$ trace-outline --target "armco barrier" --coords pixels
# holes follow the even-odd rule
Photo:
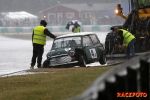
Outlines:
[[[96,80],[86,91],[79,96],[67,100],[150,100],[150,52],[148,53],[147,53],[142,56],[140,56],[124,63],[120,65],[119,65],[105,73]]]
[[[31,33],[32,32],[34,27],[0,27],[0,33],[4,33],[2,34],[7,33]],[[112,25],[86,25],[84,26],[85,25],[81,26],[81,31],[85,32],[88,31],[109,31],[111,26]],[[48,29],[52,32],[70,32],[70,30],[67,30],[65,27],[67,26],[47,26]]]

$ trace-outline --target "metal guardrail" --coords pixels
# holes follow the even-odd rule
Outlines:
[[[107,72],[98,78],[86,91],[79,96],[67,100],[150,100],[150,52],[149,52],[143,55],[132,59],[122,64],[117,66],[111,70]]]

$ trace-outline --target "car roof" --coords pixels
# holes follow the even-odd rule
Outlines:
[[[82,36],[92,34],[96,34],[93,32],[81,32],[79,33],[71,33],[59,36],[56,37],[59,38],[66,37],[75,36]]]

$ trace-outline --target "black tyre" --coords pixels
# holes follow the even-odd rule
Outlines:
[[[83,56],[81,56],[83,55],[79,56],[79,66],[82,67],[86,67],[86,62]]]
[[[106,64],[107,60],[106,55],[104,52],[102,52],[100,58],[99,63],[102,65]]]
[[[48,59],[46,59],[43,63],[43,68],[48,68],[50,64],[50,60]]]

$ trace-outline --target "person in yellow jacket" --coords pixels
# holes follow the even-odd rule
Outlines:
[[[80,25],[78,25],[77,21],[72,29],[72,32],[75,33],[79,33],[80,31]]]
[[[35,27],[33,31],[32,37],[33,49],[33,53],[31,61],[31,67],[29,68],[33,69],[36,63],[36,59],[37,61],[37,67],[40,68],[42,67],[41,61],[42,63],[42,58],[44,51],[44,45],[46,45],[46,36],[48,36],[54,39],[57,37],[51,33],[46,27],[47,26],[47,22],[45,20],[41,20],[40,23],[40,25]]]
[[[120,45],[123,46],[125,45],[126,47],[126,52],[127,58],[128,60],[133,57],[135,57],[135,54],[134,45],[136,41],[136,37],[135,39],[134,35],[132,35],[129,31],[122,29],[120,29],[117,27],[114,28],[115,33],[116,33],[120,36],[121,40]],[[132,55],[132,57],[130,57],[130,52]]]

